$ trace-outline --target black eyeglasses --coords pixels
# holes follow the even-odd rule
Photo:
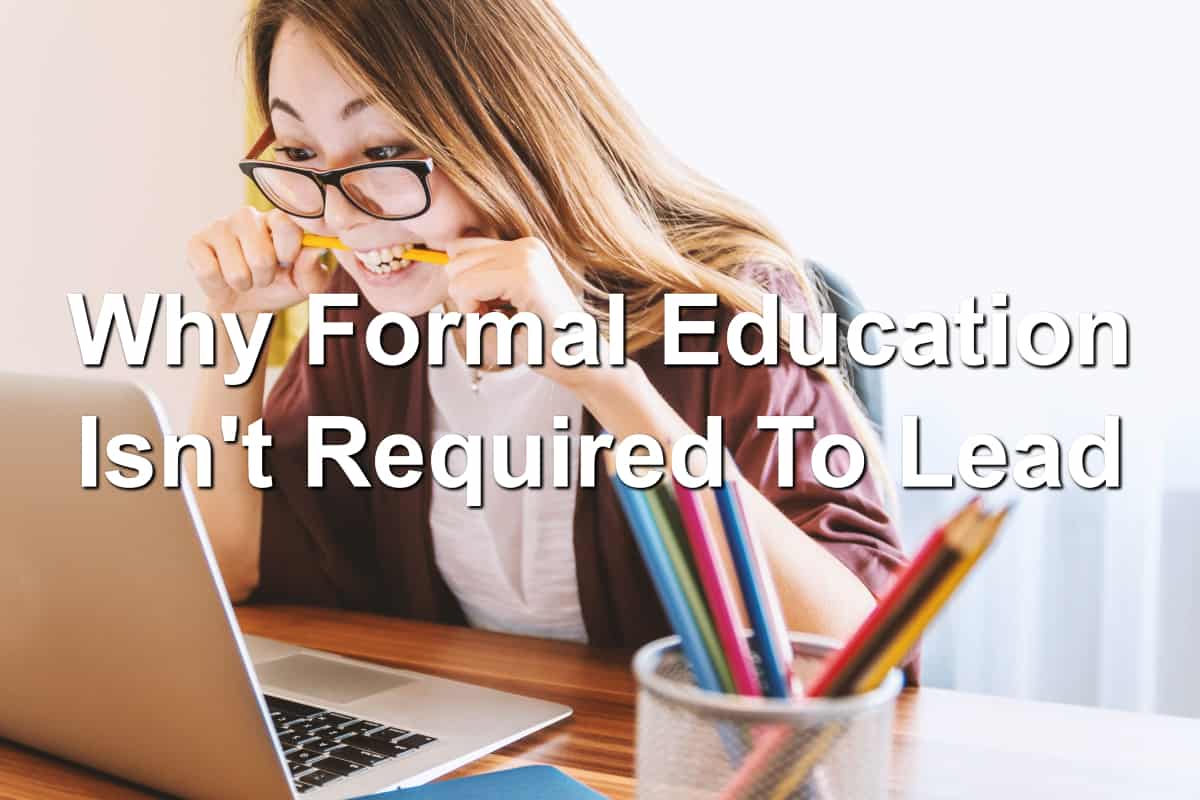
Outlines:
[[[337,187],[353,206],[372,217],[392,221],[410,219],[421,215],[429,209],[431,202],[428,179],[433,169],[432,160],[390,160],[374,162],[329,171],[317,171],[295,166],[256,159],[274,139],[274,131],[269,125],[239,166],[271,203],[284,212],[301,218],[314,219],[324,216],[327,186]]]

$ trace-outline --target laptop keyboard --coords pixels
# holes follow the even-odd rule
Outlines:
[[[302,793],[396,757],[436,741],[433,737],[270,695],[264,695],[276,735],[283,750],[297,792]]]

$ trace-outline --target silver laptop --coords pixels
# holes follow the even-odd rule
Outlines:
[[[153,397],[131,383],[0,374],[0,736],[172,794],[200,798],[348,798],[421,783],[571,714],[568,707],[240,634],[189,488],[163,489],[160,452],[166,421]],[[100,461],[100,489],[81,489],[82,416],[99,417],[101,445],[117,433],[140,433],[154,446],[155,478],[145,489],[114,489],[103,477],[108,462]]]

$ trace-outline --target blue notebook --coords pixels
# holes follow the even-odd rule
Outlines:
[[[603,796],[568,776],[556,768],[542,765],[535,765],[492,772],[479,775],[427,784],[422,786],[376,794],[359,800],[493,800],[500,797],[506,800],[541,800],[548,798],[567,800],[607,800]]]

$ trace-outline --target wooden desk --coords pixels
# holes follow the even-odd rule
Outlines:
[[[892,796],[896,798],[1135,798],[1142,800],[1200,795],[1200,720],[1133,714],[1053,704],[1030,703],[934,689],[906,690],[899,703],[894,746]],[[633,795],[634,682],[628,668],[630,653],[595,650],[582,646],[411,622],[370,615],[302,608],[242,607],[237,612],[244,631],[355,657],[558,701],[574,707],[574,717],[459,770],[458,775],[533,763],[553,764],[614,799]],[[150,798],[143,790],[13,745],[0,743],[0,798]]]

